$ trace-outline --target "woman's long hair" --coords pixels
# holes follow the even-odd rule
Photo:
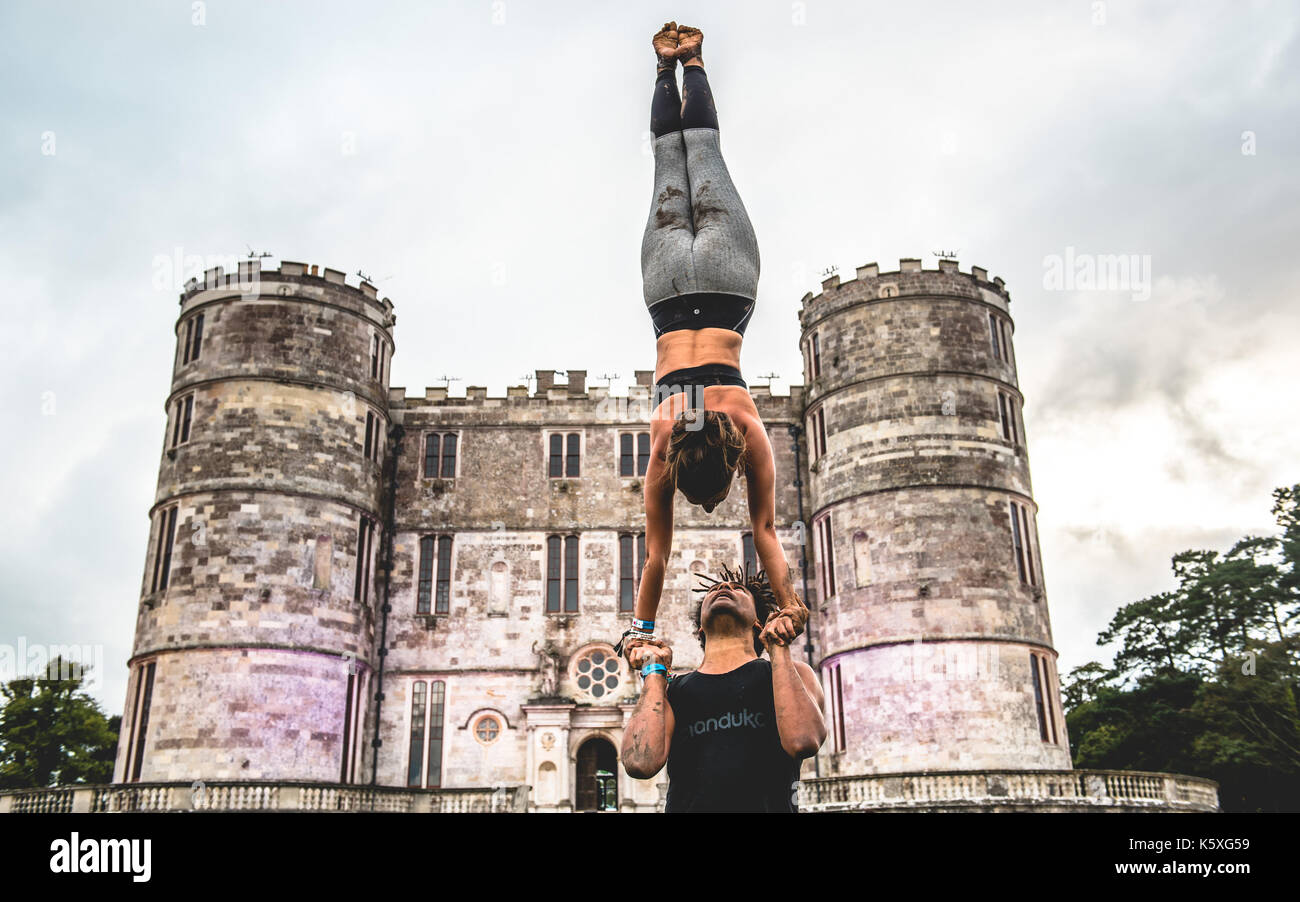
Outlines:
[[[714,410],[703,411],[704,417],[702,428],[687,428],[698,423],[699,410],[688,410],[679,415],[672,428],[667,449],[665,476],[675,488],[690,496],[703,499],[711,498],[724,488],[736,474],[746,449],[745,436],[727,413]]]

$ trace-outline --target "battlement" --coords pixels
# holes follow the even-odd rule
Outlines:
[[[404,387],[394,386],[389,389],[389,407],[411,409],[434,405],[462,408],[493,408],[511,405],[570,405],[576,402],[598,405],[611,399],[649,400],[653,391],[653,370],[634,370],[635,381],[628,385],[626,394],[615,394],[606,386],[590,386],[586,385],[587,371],[574,369],[565,371],[539,369],[535,371],[535,386],[531,391],[528,385],[508,385],[505,395],[488,395],[486,386],[467,385],[464,397],[450,395],[447,385],[427,387],[418,393],[410,392]],[[769,385],[750,385],[750,392],[757,402],[764,401],[779,404],[793,402],[796,406],[802,402],[804,385],[790,384],[786,393],[773,393]]]
[[[237,272],[226,272],[223,266],[215,266],[205,271],[202,279],[192,278],[186,282],[179,299],[181,304],[198,292],[223,288],[234,288],[246,293],[256,284],[262,281],[317,281],[332,284],[355,291],[368,300],[375,302],[391,317],[394,304],[387,298],[379,299],[377,287],[362,278],[354,285],[348,284],[345,273],[327,267],[290,261],[281,261],[279,269],[262,269],[260,259],[239,261]]]
[[[888,284],[903,282],[895,288],[898,293],[913,294],[918,282],[924,282],[927,276],[946,278],[951,275],[966,276],[977,288],[995,292],[1009,305],[1010,297],[1002,277],[989,278],[987,269],[973,265],[968,273],[961,272],[957,260],[941,259],[936,270],[926,270],[922,268],[922,260],[915,258],[901,258],[898,270],[881,273],[878,263],[873,262],[857,267],[855,277],[843,282],[837,273],[822,281],[822,293],[807,292],[800,301],[805,311],[829,292],[836,292],[839,288],[862,284],[873,297],[889,297]],[[910,290],[904,290],[903,285],[911,285]]]

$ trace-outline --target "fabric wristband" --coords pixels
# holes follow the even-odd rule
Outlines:
[[[662,663],[653,662],[643,666],[640,672],[642,677],[645,678],[654,673],[659,672],[663,673],[667,679],[668,673],[667,669]]]

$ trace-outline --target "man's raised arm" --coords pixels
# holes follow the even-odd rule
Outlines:
[[[662,664],[665,670],[643,677],[640,699],[624,731],[621,757],[624,768],[635,779],[649,779],[659,772],[667,761],[674,724],[671,708],[667,700],[667,672],[671,665],[672,655],[671,649],[659,639],[651,639],[629,651],[629,661],[638,672],[643,665],[654,663]]]
[[[788,620],[775,611],[768,619],[760,637],[771,658],[775,715],[783,749],[792,757],[802,759],[815,755],[827,737],[824,710],[824,696],[816,676],[809,665],[794,660],[790,648],[797,634]]]

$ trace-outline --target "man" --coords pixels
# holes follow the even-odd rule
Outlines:
[[[622,752],[623,766],[632,778],[649,779],[667,763],[669,782],[666,812],[793,812],[800,762],[816,753],[826,738],[823,692],[811,667],[792,658],[791,646],[798,633],[796,623],[782,614],[765,574],[752,577],[725,567],[701,600],[695,619],[705,658],[698,670],[668,679],[673,651],[658,638],[633,648],[628,657],[643,676],[642,696],[625,730]],[[765,649],[770,660],[759,657]]]

